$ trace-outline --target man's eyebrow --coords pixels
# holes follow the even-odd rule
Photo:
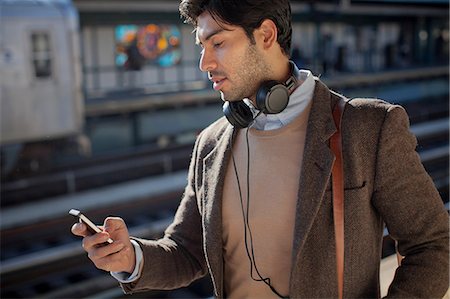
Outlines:
[[[226,30],[222,28],[219,28],[211,32],[204,38],[204,42],[205,42],[212,38],[213,36],[222,32]],[[197,34],[196,39],[196,44],[198,45],[202,45],[202,43],[199,39]]]

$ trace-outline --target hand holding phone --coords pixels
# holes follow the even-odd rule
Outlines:
[[[82,247],[88,254],[89,258],[97,268],[107,271],[132,273],[135,269],[136,257],[133,244],[131,242],[127,227],[123,219],[119,217],[108,217],[104,220],[105,230],[110,236],[114,238],[114,241],[110,238],[104,243],[105,237],[104,235],[90,237],[85,235],[100,233],[104,231],[97,226],[78,210],[72,209],[68,213],[77,218],[80,222],[85,224],[88,229],[84,230],[77,224],[74,224],[71,229],[73,234],[83,237],[83,242]]]
[[[102,230],[96,226],[93,222],[78,210],[74,209],[69,210],[69,214],[73,216],[78,218],[80,222],[85,224],[88,230],[91,234],[100,233],[102,232]],[[107,243],[111,244],[114,241],[110,238],[108,238]]]

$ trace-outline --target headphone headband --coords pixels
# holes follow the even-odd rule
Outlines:
[[[289,61],[290,67],[290,76],[286,81],[284,84],[288,90],[289,91],[289,95],[291,95],[296,88],[300,85],[300,79],[299,81],[300,73],[298,69],[292,61]]]

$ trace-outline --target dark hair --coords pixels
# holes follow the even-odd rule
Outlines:
[[[233,25],[242,27],[251,41],[254,42],[253,31],[260,26],[265,19],[270,19],[276,24],[277,28],[278,36],[277,40],[285,55],[290,56],[292,30],[291,21],[291,10],[289,0],[182,0],[179,7],[180,14],[184,18],[186,23],[189,23],[196,27],[197,25],[197,17],[207,10],[212,17],[229,25]]]

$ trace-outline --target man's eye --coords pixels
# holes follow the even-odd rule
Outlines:
[[[212,45],[216,48],[220,47],[223,43],[223,41],[221,42],[215,43]]]

